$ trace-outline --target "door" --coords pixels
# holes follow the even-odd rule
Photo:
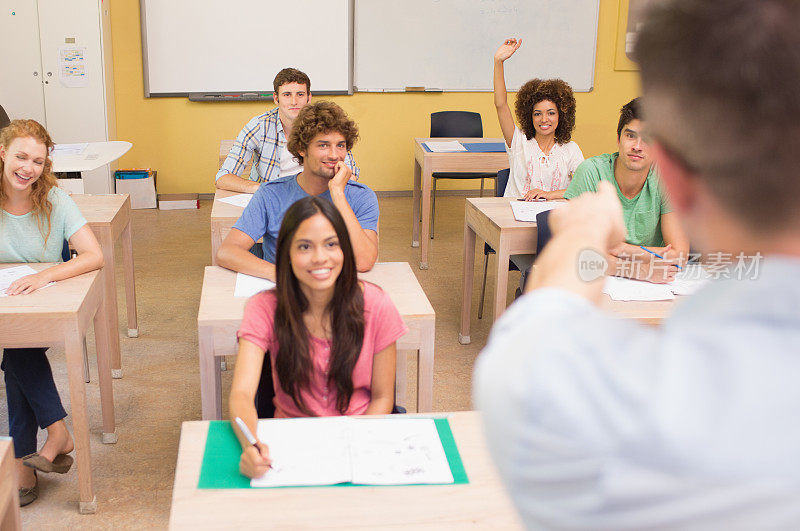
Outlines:
[[[44,76],[44,98],[48,121],[47,125],[49,133],[56,143],[98,142],[107,140],[102,59],[100,44],[100,20],[97,0],[38,0],[38,10],[41,40],[41,59]]]
[[[36,0],[0,0],[0,47],[3,51],[0,55],[0,104],[11,119],[27,118],[36,120],[46,126],[46,117],[43,90],[38,15]]]

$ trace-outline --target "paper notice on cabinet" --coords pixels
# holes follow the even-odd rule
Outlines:
[[[69,88],[75,88],[86,87],[88,83],[86,57],[87,46],[61,46],[58,51],[59,55],[58,59],[59,79],[62,85]]]

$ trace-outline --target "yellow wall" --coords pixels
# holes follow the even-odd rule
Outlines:
[[[133,142],[132,150],[120,160],[120,167],[150,167],[158,170],[158,193],[212,192],[214,175],[218,165],[219,140],[234,138],[246,120],[265,111],[265,103],[195,103],[183,98],[143,98],[143,85],[139,0],[111,0],[111,10],[117,127],[117,138]],[[353,152],[362,172],[362,181],[375,190],[410,190],[413,182],[412,138],[428,135],[430,113],[443,110],[469,110],[481,113],[486,137],[497,137],[501,135],[490,93],[398,94],[358,93],[352,96],[327,97],[339,103],[360,126],[361,138]],[[619,108],[638,94],[638,76],[636,72],[614,70],[619,0],[601,0],[594,89],[591,93],[577,93],[577,124],[573,137],[587,157],[615,149],[615,134]],[[477,62],[475,67],[485,69],[487,78],[491,76],[491,58],[495,50],[486,50],[486,57]],[[458,181],[443,181],[441,188],[463,188],[465,183]]]

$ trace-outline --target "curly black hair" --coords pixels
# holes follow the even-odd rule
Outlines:
[[[576,103],[571,86],[561,79],[550,79],[546,80],[532,79],[524,84],[518,92],[515,107],[516,116],[521,129],[529,141],[535,136],[532,113],[535,105],[540,102],[546,100],[552,101],[556,105],[558,112],[558,125],[555,132],[555,141],[560,144],[564,144],[570,141],[575,122]]]

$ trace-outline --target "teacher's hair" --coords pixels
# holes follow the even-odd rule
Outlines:
[[[635,54],[641,69],[645,118],[655,143],[698,178],[704,181],[726,209],[740,218],[756,233],[767,233],[790,229],[796,231],[800,216],[796,201],[800,194],[800,53],[800,2],[793,0],[667,0],[652,3],[637,41]]]
[[[51,231],[51,221],[52,205],[48,199],[48,195],[51,189],[58,184],[52,172],[52,161],[50,156],[54,143],[46,129],[35,120],[26,119],[24,120],[14,120],[7,126],[0,131],[0,143],[7,151],[10,145],[15,139],[29,137],[44,145],[47,153],[44,163],[42,174],[31,186],[31,199],[33,203],[33,208],[32,212],[37,221],[38,228],[46,243]],[[4,204],[7,198],[7,193],[4,187],[2,176],[4,171],[4,162],[0,159],[0,208]]]
[[[308,415],[312,414],[303,401],[300,391],[308,386],[313,369],[310,348],[309,334],[303,318],[309,304],[294,273],[290,259],[290,249],[295,233],[302,222],[317,214],[322,214],[333,225],[343,254],[343,263],[341,271],[335,283],[333,296],[328,307],[332,331],[332,343],[330,359],[329,382],[337,391],[337,410],[344,415],[353,393],[352,373],[361,351],[365,326],[363,293],[358,280],[354,253],[345,222],[338,211],[330,201],[312,196],[297,201],[286,211],[279,232],[276,249],[276,292],[277,304],[274,321],[274,330],[279,346],[276,356],[275,367],[282,390],[290,396],[301,411]]]

